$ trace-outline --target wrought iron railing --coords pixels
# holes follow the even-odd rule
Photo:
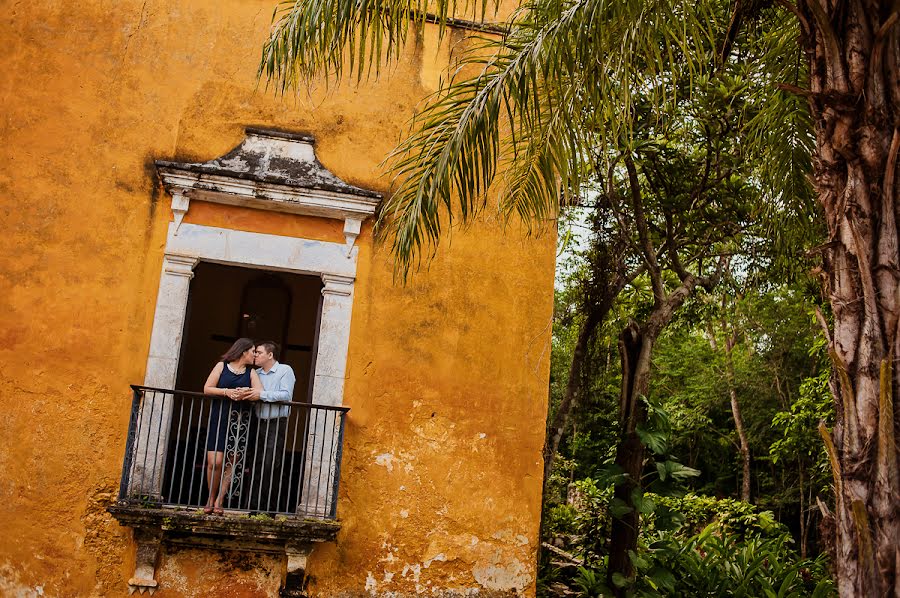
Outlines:
[[[225,510],[328,519],[335,519],[346,408],[297,403],[274,403],[258,401],[234,401],[193,392],[133,386],[133,399],[118,501],[129,504],[208,509],[218,506]],[[221,505],[214,503],[221,496]]]

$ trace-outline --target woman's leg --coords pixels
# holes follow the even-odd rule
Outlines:
[[[232,459],[226,459],[224,463],[224,470],[222,476],[222,481],[219,489],[219,493],[215,505],[216,508],[221,509],[224,503],[224,499],[230,488],[232,480],[233,466]]]
[[[246,447],[247,438],[249,431],[250,409],[233,409],[229,415],[229,424],[228,433],[225,445],[224,465],[221,484],[215,506],[216,512],[221,512],[224,504],[225,495],[229,492],[233,481],[235,470],[239,471],[243,466],[244,455],[243,451]],[[230,507],[235,506],[230,503]]]
[[[216,498],[219,495],[221,483],[222,469],[224,457],[224,451],[207,451],[207,481],[209,492],[209,496],[206,505],[207,509],[215,506]]]

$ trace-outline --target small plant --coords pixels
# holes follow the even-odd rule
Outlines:
[[[249,519],[256,521],[272,521],[273,519],[271,516],[265,513],[255,513],[257,514],[249,515]]]
[[[611,596],[612,592],[609,589],[602,581],[602,575],[596,570],[580,567],[579,566],[578,573],[573,581],[578,590],[580,596],[587,598],[601,598],[605,596]]]

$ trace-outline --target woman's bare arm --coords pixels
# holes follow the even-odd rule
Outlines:
[[[259,377],[255,369],[251,369],[251,388],[254,390],[260,391],[264,390],[263,386]]]
[[[218,362],[211,371],[204,385],[204,389],[203,390],[204,394],[216,396],[226,396],[227,392],[227,389],[222,389],[217,387],[217,384],[224,367],[222,362]]]

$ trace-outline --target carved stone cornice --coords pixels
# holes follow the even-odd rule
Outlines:
[[[172,207],[177,231],[192,201],[203,201],[341,220],[345,222],[344,230],[349,252],[359,234],[361,222],[374,214],[382,197],[379,193],[350,185],[333,174],[320,163],[315,154],[313,138],[305,135],[249,128],[246,137],[240,145],[223,156],[207,162],[186,163],[158,160],[156,164],[158,174],[165,188],[172,196]]]

